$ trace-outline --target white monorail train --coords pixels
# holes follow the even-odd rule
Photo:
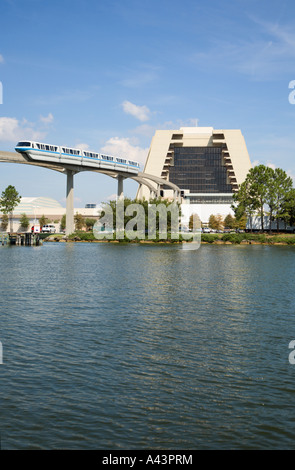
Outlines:
[[[138,162],[90,151],[75,148],[71,148],[29,141],[21,141],[16,145],[15,150],[20,153],[25,154],[31,161],[52,162],[63,164],[69,164],[78,165],[92,169],[120,170],[127,173],[138,174],[139,170],[139,164]]]

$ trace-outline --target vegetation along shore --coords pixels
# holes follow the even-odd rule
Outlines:
[[[209,234],[203,233],[201,235],[201,244],[218,245],[270,245],[268,246],[280,245],[295,246],[295,235],[291,234],[281,234],[271,235],[264,233],[236,233],[235,232],[222,234],[216,233]],[[177,244],[185,242],[180,237],[179,240],[162,240],[158,238],[154,240],[148,240],[148,238],[141,240],[130,240],[126,238],[119,240],[97,240],[92,232],[83,232],[78,231],[67,237],[61,234],[59,235],[51,235],[45,238],[43,242],[80,242],[103,243],[130,243],[153,244],[151,245],[160,244]]]

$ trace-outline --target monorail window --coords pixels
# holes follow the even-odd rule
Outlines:
[[[22,142],[22,141],[18,143],[17,146],[18,147],[31,147],[31,142]]]
[[[63,149],[64,151],[64,153],[71,155],[79,155],[79,151],[72,149],[67,148]]]

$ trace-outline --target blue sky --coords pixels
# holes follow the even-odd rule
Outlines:
[[[86,0],[0,0],[0,79],[3,89],[3,102],[0,106],[0,150],[12,150],[19,139],[33,139],[58,145],[79,146],[99,151],[103,150],[118,156],[127,155],[144,163],[152,137],[156,129],[176,129],[182,126],[212,126],[217,129],[241,129],[245,138],[251,161],[281,167],[294,177],[295,173],[295,106],[289,102],[289,83],[295,79],[295,3],[291,0],[182,0],[117,1]],[[13,184],[22,196],[41,196],[52,197],[65,205],[65,177],[52,171],[23,165],[0,164],[0,192],[9,184]],[[75,176],[75,207],[82,207],[87,203],[105,201],[116,192],[116,181],[106,176],[85,172]],[[135,196],[137,183],[125,181],[125,194],[131,197]]]

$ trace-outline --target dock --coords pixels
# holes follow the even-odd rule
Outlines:
[[[8,245],[29,246],[38,246],[42,244],[42,239],[40,238],[40,234],[36,234],[27,232],[23,233],[12,233],[0,232],[0,245]]]

